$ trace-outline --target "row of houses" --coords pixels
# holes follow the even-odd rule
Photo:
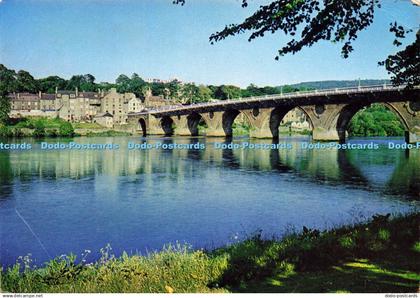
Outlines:
[[[76,89],[75,91],[62,91],[56,90],[55,94],[40,93],[36,94],[30,93],[17,93],[9,94],[9,98],[11,102],[11,117],[18,118],[28,116],[58,117],[71,122],[97,122],[105,126],[110,127],[116,124],[122,125],[127,123],[127,114],[133,112],[140,112],[150,108],[154,108],[158,106],[174,104],[171,100],[164,99],[162,96],[153,96],[150,89],[147,93],[144,100],[137,98],[134,93],[119,93],[113,88],[108,91],[99,90],[98,92],[80,92]]]

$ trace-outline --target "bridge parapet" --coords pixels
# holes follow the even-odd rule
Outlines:
[[[280,94],[249,98],[181,106],[171,106],[145,112],[129,114],[129,121],[142,121],[142,129],[147,130],[148,134],[198,135],[198,123],[201,118],[207,123],[206,136],[232,136],[232,125],[235,118],[239,113],[243,113],[251,126],[250,136],[257,138],[277,138],[279,125],[284,116],[293,108],[300,107],[307,115],[313,127],[313,139],[321,141],[345,141],[348,124],[356,112],[372,103],[383,103],[396,113],[404,124],[406,131],[406,141],[411,142],[420,141],[420,88],[408,89],[403,86],[373,86],[315,91],[296,92],[289,94]]]

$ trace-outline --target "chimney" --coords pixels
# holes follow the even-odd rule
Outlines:
[[[43,97],[42,96],[42,92],[40,90],[39,92],[39,98]]]
[[[58,87],[56,85],[55,90],[56,95],[58,92]]]
[[[76,93],[76,97],[78,97],[78,88],[76,86],[75,93]]]

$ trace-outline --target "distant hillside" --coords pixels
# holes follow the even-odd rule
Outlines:
[[[289,86],[293,87],[298,88],[321,89],[342,88],[349,87],[353,87],[358,86],[359,82],[359,80],[331,80],[329,81],[320,81],[304,82],[296,84],[288,85]],[[386,84],[391,84],[390,80],[375,80],[368,79],[364,80],[360,80],[360,85],[362,86],[375,85],[381,85],[385,83],[386,81]]]

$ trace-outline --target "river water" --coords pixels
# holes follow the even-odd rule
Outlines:
[[[229,144],[231,140],[201,137],[197,138],[82,137],[70,139],[48,139],[48,143],[119,144],[119,150],[40,150],[40,140],[26,139],[6,141],[32,144],[32,150],[0,150],[0,262],[4,267],[13,264],[19,256],[30,254],[36,264],[41,264],[52,257],[72,252],[79,255],[86,249],[93,251],[87,258],[93,260],[98,257],[98,251],[109,243],[117,256],[123,252],[140,253],[161,249],[165,244],[178,242],[191,244],[194,248],[213,248],[240,240],[262,229],[264,237],[280,236],[294,229],[299,230],[304,226],[324,229],[365,219],[376,213],[402,213],[419,208],[420,184],[420,149],[391,150],[386,147],[388,142],[402,143],[403,139],[352,139],[354,144],[379,144],[378,150],[301,149],[302,143],[310,142],[309,137],[280,138],[280,143],[289,145],[289,149],[215,149],[214,142]],[[146,150],[128,150],[128,143],[144,143],[166,145]],[[204,149],[162,149],[173,144],[204,144]],[[234,138],[233,143],[240,145],[245,142],[270,145],[271,140],[250,140],[246,138]]]

